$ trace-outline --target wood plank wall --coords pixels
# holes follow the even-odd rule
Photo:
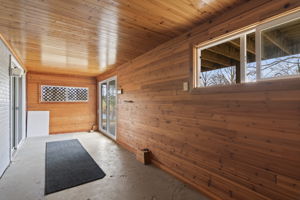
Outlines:
[[[61,133],[88,131],[90,130],[92,126],[97,124],[96,115],[97,106],[96,103],[96,78],[76,76],[70,76],[53,74],[31,73],[29,72],[27,75],[27,107],[28,111],[50,111],[50,134]],[[89,102],[85,103],[81,103],[76,102],[72,103],[68,102],[58,103],[40,103],[40,85],[51,85],[64,86],[85,87],[89,87]]]
[[[99,76],[97,80],[102,80],[117,73],[119,87],[123,88],[125,94],[119,95],[118,112],[117,142],[133,151],[139,148],[149,148],[152,152],[152,158],[155,164],[197,188],[214,199],[265,200],[300,200],[300,78],[244,84],[213,89],[208,87],[191,93],[182,91],[182,82],[190,80],[191,60],[191,45],[208,40],[212,38],[249,25],[300,6],[300,1],[296,0],[252,0],[225,15],[217,17],[201,25],[190,32],[161,45],[147,53],[105,74]],[[123,101],[132,99],[133,103],[127,103]]]

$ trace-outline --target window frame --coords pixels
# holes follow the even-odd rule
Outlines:
[[[287,14],[279,17],[265,20],[263,22],[254,24],[230,33],[225,35],[222,35],[214,39],[207,41],[201,43],[193,46],[193,72],[192,83],[193,89],[204,88],[219,87],[230,86],[228,85],[216,85],[205,87],[200,84],[201,70],[201,51],[209,48],[229,41],[235,39],[240,38],[240,83],[230,84],[232,85],[236,85],[244,83],[248,84],[254,82],[249,82],[246,80],[247,62],[247,34],[255,33],[255,51],[256,73],[256,82],[260,82],[269,80],[286,79],[300,77],[300,74],[294,75],[266,78],[261,78],[261,32],[268,29],[279,26],[283,24],[291,22],[300,19],[300,11],[295,11],[297,12]]]
[[[201,51],[227,42],[236,39],[240,38],[240,83],[230,84],[233,85],[247,82],[246,81],[246,69],[247,57],[246,50],[247,46],[246,41],[247,41],[246,37],[247,35],[255,32],[255,29],[252,28],[226,37],[209,43],[210,44],[198,45],[194,47],[196,51],[193,55],[196,61],[196,67],[194,67],[194,71],[196,68],[196,73],[194,73],[194,84],[193,84],[195,88],[207,88],[205,87],[200,85],[201,69]],[[218,87],[227,86],[225,85],[215,85],[211,86],[207,86],[210,87]]]

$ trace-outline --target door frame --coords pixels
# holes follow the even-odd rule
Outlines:
[[[9,91],[10,89],[9,105],[10,109],[9,114],[9,122],[10,130],[9,137],[10,161],[11,161],[18,149],[24,141],[26,137],[26,73],[25,73],[19,77],[16,77],[9,75]],[[24,71],[24,70],[21,66],[11,54],[10,59],[9,72],[13,66],[19,68]],[[20,140],[19,142],[19,138],[21,138]]]
[[[98,129],[107,136],[114,140],[118,139],[117,138],[117,125],[118,117],[117,113],[118,107],[118,102],[117,85],[117,76],[113,76],[109,78],[98,82],[98,119],[99,117],[98,124]],[[109,123],[109,119],[108,114],[109,110],[107,107],[107,130],[102,129],[101,122],[102,124],[101,117],[102,112],[101,109],[102,108],[101,105],[102,96],[101,93],[101,84],[103,83],[107,83],[107,92],[108,90],[108,83],[113,80],[115,80],[116,96],[116,102],[115,107],[116,115],[115,132],[114,136],[109,133],[109,128],[108,130]]]

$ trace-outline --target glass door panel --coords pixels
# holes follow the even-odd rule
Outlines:
[[[114,80],[112,80],[110,81],[109,82],[108,98],[108,102],[109,108],[108,106],[109,112],[109,133],[114,136],[115,136],[116,118],[116,81]]]
[[[13,153],[15,149],[16,149],[18,144],[19,130],[20,126],[19,121],[19,78],[15,77],[12,77],[11,80],[11,117],[10,123],[11,135],[11,149]]]
[[[101,129],[106,130],[107,130],[107,83],[105,82],[106,83],[101,83]]]
[[[11,77],[11,109],[10,118],[11,116],[10,122],[11,138],[11,152],[14,152],[16,144],[15,140],[16,134],[16,129],[15,131],[16,126],[15,119],[16,119],[15,104],[16,99],[15,90],[16,89],[15,82],[15,77]]]
[[[19,79],[20,78],[16,77],[14,79],[14,97],[14,133],[15,131],[14,138],[14,142],[13,144],[15,149],[17,148],[18,142],[18,138],[19,132],[18,134],[19,128]]]

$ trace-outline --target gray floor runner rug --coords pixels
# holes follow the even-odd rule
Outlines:
[[[62,190],[76,186],[96,180],[105,177],[105,174],[89,154],[83,147],[77,139],[68,140],[51,142],[46,142],[46,160],[45,195]]]

